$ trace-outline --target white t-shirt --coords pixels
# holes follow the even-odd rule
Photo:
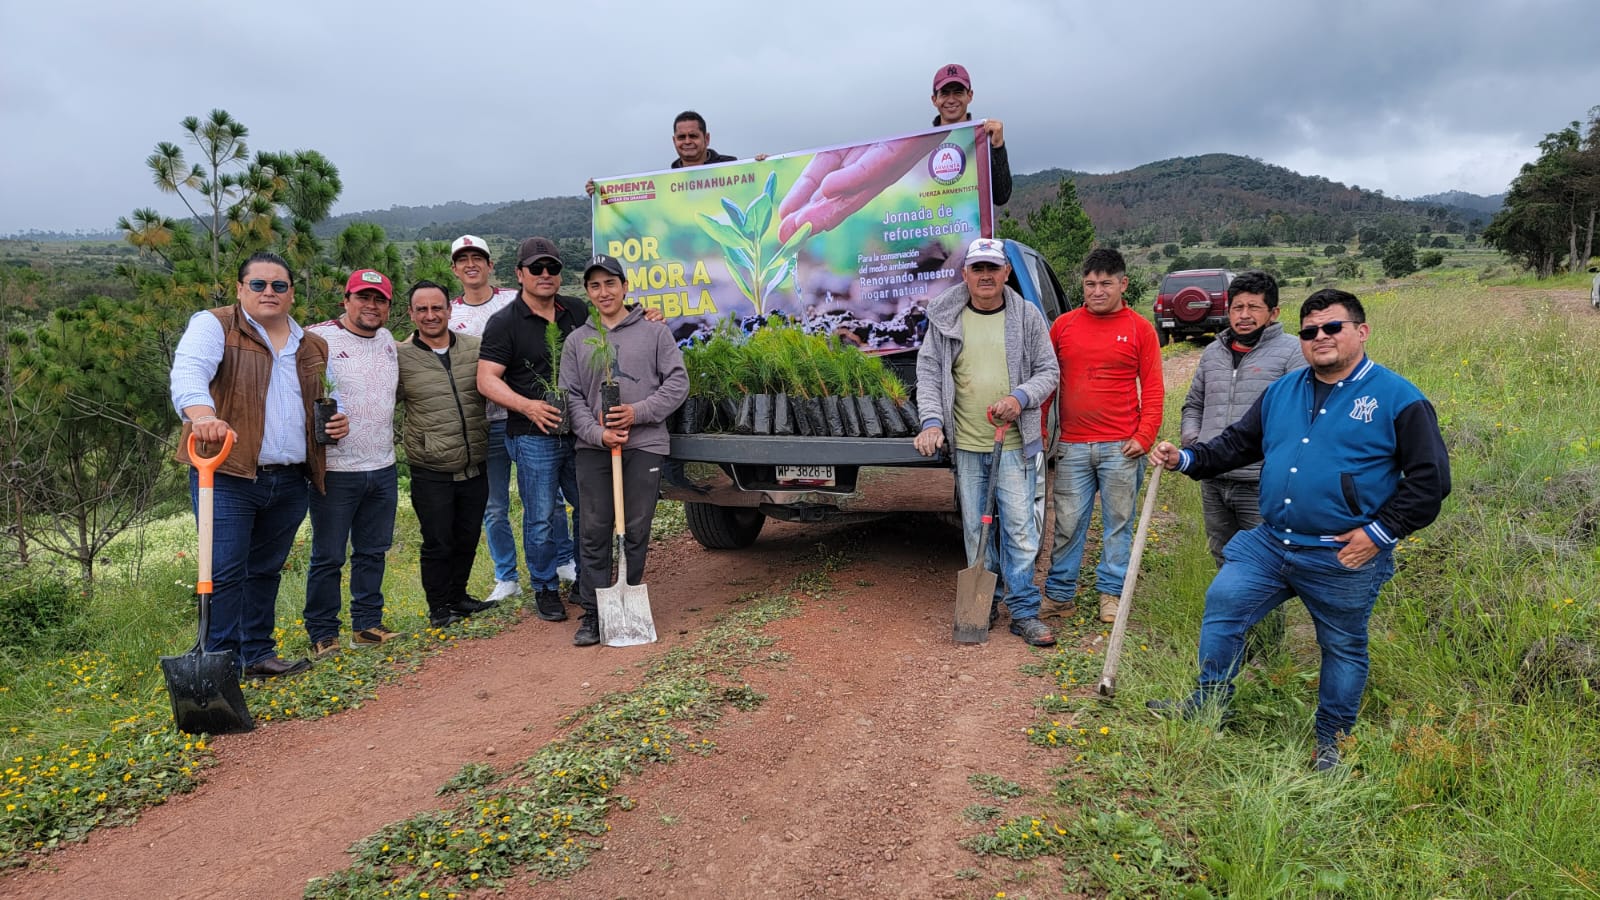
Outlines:
[[[486,302],[475,306],[465,303],[464,296],[455,298],[451,304],[450,330],[481,338],[489,318],[518,298],[519,289],[497,289]],[[490,421],[504,421],[507,416],[506,409],[485,398],[486,418]]]
[[[349,433],[335,445],[327,446],[327,470],[345,472],[373,471],[395,464],[393,419],[398,378],[398,359],[394,338],[387,329],[381,327],[373,337],[363,337],[347,330],[338,319],[311,325],[305,329],[325,339],[329,348],[328,368],[350,427]]]

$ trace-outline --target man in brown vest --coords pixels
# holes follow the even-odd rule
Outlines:
[[[324,490],[325,455],[313,434],[312,402],[320,396],[327,362],[327,342],[303,331],[290,315],[294,299],[292,276],[286,261],[272,253],[256,253],[238,269],[237,305],[194,314],[176,349],[170,383],[173,403],[184,423],[176,459],[188,464],[187,439],[192,431],[203,455],[214,455],[230,429],[236,433],[235,445],[215,476],[212,617],[205,643],[207,651],[237,650],[246,678],[266,678],[298,673],[310,667],[310,660],[285,661],[278,656],[273,635],[277,595],[282,568],[309,506],[309,484]],[[327,437],[336,440],[348,434],[348,420],[339,412],[326,426]],[[197,475],[191,471],[191,492],[197,492]]]

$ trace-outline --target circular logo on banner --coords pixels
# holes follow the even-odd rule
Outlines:
[[[962,148],[953,143],[942,143],[931,154],[928,161],[929,175],[940,184],[949,185],[960,179],[964,173],[967,165],[967,158]]]

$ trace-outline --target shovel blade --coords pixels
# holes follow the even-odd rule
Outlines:
[[[961,643],[986,643],[989,635],[989,617],[998,575],[979,566],[972,566],[958,572],[955,618],[953,633],[955,641]]]
[[[655,642],[658,638],[653,621],[647,586],[620,584],[597,592],[597,605],[601,628],[602,642],[608,646],[619,647],[631,646]]]
[[[180,731],[191,734],[231,734],[253,731],[254,724],[238,681],[237,653],[233,651],[205,652],[198,646],[182,656],[163,656],[160,661],[172,706],[175,724]]]

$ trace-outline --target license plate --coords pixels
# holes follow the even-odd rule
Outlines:
[[[775,470],[778,484],[818,487],[835,487],[835,467],[831,465],[778,465]]]

